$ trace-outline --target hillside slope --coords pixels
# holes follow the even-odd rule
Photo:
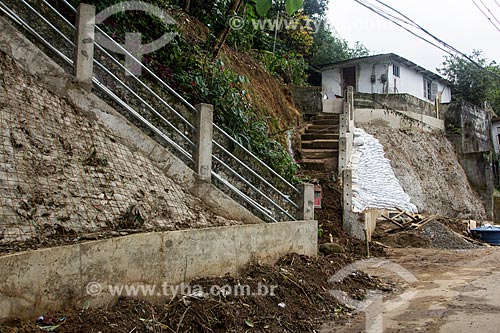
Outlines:
[[[484,207],[478,195],[470,186],[465,173],[459,163],[453,147],[443,133],[424,133],[413,131],[398,130],[375,126],[365,126],[364,129],[378,139],[384,147],[386,154],[399,181],[406,193],[410,195],[412,203],[416,205],[420,213],[439,214],[451,217],[478,219],[486,217]]]

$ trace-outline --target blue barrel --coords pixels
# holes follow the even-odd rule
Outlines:
[[[479,239],[487,243],[494,245],[500,245],[500,227],[492,226],[486,226],[477,228],[471,230],[471,233],[474,237]]]

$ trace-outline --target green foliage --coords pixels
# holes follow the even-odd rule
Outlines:
[[[256,5],[257,13],[262,17],[266,16],[269,11],[272,7],[272,0],[256,0]],[[291,15],[296,12],[303,7],[304,0],[286,0],[285,7],[286,7],[286,11],[288,15]]]
[[[261,63],[268,71],[273,76],[281,79],[286,83],[291,83],[295,85],[305,85],[307,77],[306,74],[307,64],[303,57],[299,54],[289,53],[291,54],[285,54],[273,55],[272,52],[264,51],[259,51],[258,58]]]
[[[315,35],[311,52],[309,58],[311,65],[315,66],[339,61],[351,58],[371,55],[369,51],[365,46],[358,42],[356,42],[352,48],[346,40],[337,37],[332,33],[331,29],[328,25],[323,24]]]
[[[194,104],[202,102],[213,104],[215,112],[215,122],[219,125],[241,144],[251,151],[277,172],[290,181],[298,181],[295,177],[298,167],[286,150],[279,142],[270,138],[265,120],[257,116],[248,93],[244,87],[248,83],[246,78],[226,69],[222,61],[213,61],[210,55],[198,47],[187,43],[180,35],[166,47],[155,52],[144,56],[143,63],[154,71],[162,79],[175,89],[182,92],[190,102]],[[108,34],[122,43],[126,32],[140,32],[144,34],[143,44],[156,39],[167,31],[178,31],[176,26],[165,26],[162,22],[146,13],[129,11],[129,12],[117,14],[106,20],[102,27]],[[193,6],[199,15],[207,14],[207,24],[220,23],[224,20],[226,6],[230,0],[214,2],[204,6]],[[298,56],[289,64],[281,64],[282,68],[299,83],[301,74],[299,68],[304,68],[305,64],[302,57]],[[107,0],[103,1],[91,0],[97,7],[98,12],[121,0]],[[101,164],[105,161],[97,158],[95,152],[84,162],[88,164]],[[163,0],[152,4],[162,6]],[[81,1],[73,0],[75,6]]]
[[[192,56],[190,68],[176,76],[181,88],[191,99],[193,103],[203,102],[212,104],[215,110],[214,121],[232,136],[241,144],[254,153],[277,172],[290,181],[296,181],[295,176],[298,170],[298,166],[293,160],[282,145],[269,137],[267,123],[258,117],[247,92],[244,87],[247,82],[247,78],[238,75],[225,68],[224,63],[219,60],[215,62],[209,61],[205,56]]]
[[[308,16],[312,18],[323,18],[327,15],[326,14],[328,8],[329,0],[304,0],[303,7],[303,14]]]
[[[485,102],[489,102],[497,114],[500,114],[500,84],[499,79],[487,73],[476,66],[466,59],[446,56],[442,68],[437,70],[453,83],[453,90],[452,95],[454,100],[465,100],[478,106],[482,107]],[[500,67],[494,62],[490,62],[482,56],[482,52],[474,50],[470,57],[481,66],[499,74],[500,74]]]
[[[261,16],[266,16],[272,6],[272,0],[260,0],[256,1],[256,7],[257,13]]]
[[[286,3],[286,13],[287,11],[288,15],[291,15],[297,11],[302,8],[304,0],[287,0]]]

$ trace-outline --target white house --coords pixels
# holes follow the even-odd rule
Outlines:
[[[323,96],[328,99],[335,99],[335,96],[344,96],[347,86],[355,87],[355,92],[383,94],[408,94],[433,104],[437,94],[441,92],[441,103],[449,103],[451,99],[451,83],[440,76],[396,54],[390,53],[351,59],[321,66]]]

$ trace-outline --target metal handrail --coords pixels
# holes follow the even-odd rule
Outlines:
[[[274,176],[278,177],[282,182],[293,190],[298,194],[300,192],[296,187],[291,184],[274,170],[256,156],[239,142],[232,137],[220,127],[218,125],[214,124],[214,128],[215,128],[219,131],[227,138],[232,142],[234,143],[247,154],[253,158],[255,160],[262,166],[268,170]]]
[[[233,174],[248,186],[254,191],[261,195],[263,197],[272,205],[284,214],[288,216],[289,218],[294,219],[294,217],[268,197],[242,176],[225,163],[222,160],[215,156],[213,156],[216,161]]]
[[[194,162],[190,153],[180,146],[159,129],[153,125],[125,101],[110,90],[105,84],[95,77],[91,80],[97,87],[158,135],[190,161]],[[189,138],[146,101],[102,64],[94,58],[95,64],[115,80],[159,118],[192,146],[196,146]],[[136,62],[164,88],[179,101],[190,111],[197,112],[195,108],[153,72],[125,49],[100,28],[96,25],[96,29],[100,32],[124,53]],[[50,43],[6,5],[0,2],[0,10],[31,33],[47,47],[66,62],[73,67],[73,61]],[[255,161],[295,193],[300,193],[299,190],[222,129],[214,123],[214,128],[235,145],[254,161]],[[300,208],[291,198],[268,181],[214,140],[214,145],[255,177],[296,209]],[[218,157],[214,155],[214,160],[224,167],[279,211],[291,219],[296,219],[287,210],[264,193]],[[276,222],[272,212],[244,193],[235,186],[213,171],[215,178],[268,219]],[[142,86],[162,104],[191,129],[196,129],[191,123],[166,102],[146,84],[135,75],[131,75]],[[29,4],[25,0],[20,1],[39,17],[46,24],[74,48],[74,43],[63,33]],[[129,74],[132,74],[131,71],[96,42],[96,47],[114,63]],[[77,28],[57,10],[45,0],[41,1],[47,6],[72,29]],[[76,14],[77,10],[65,0],[60,0]]]
[[[112,39],[101,29],[96,25],[97,30],[101,33],[105,34],[107,38],[108,38],[115,43],[119,47],[120,51],[125,52],[126,55],[130,57],[138,64],[163,85],[168,91],[170,93],[182,103],[189,109],[196,114],[197,110],[179,94],[167,84],[152,71],[147,67],[143,65],[143,64],[124,48],[119,44]],[[75,14],[78,11],[69,3],[65,0],[60,0],[64,2]]]
[[[263,207],[257,202],[252,199],[230,183],[221,176],[215,172],[213,170],[211,174],[214,178],[222,183],[226,186],[234,193],[241,197],[243,200],[247,202],[251,205],[256,209],[264,216],[270,220],[274,222],[276,222],[275,218],[271,215],[269,211]]]
[[[213,139],[213,144],[218,148],[222,150],[222,151],[233,159],[239,164],[242,166],[254,176],[256,177],[281,196],[281,197],[298,209],[299,207],[294,201],[290,199],[290,197],[284,194],[279,190],[262,177],[244,163],[238,159],[230,152],[221,145],[214,140]]]
[[[0,10],[14,21],[21,25],[31,33],[53,52],[57,54],[59,57],[72,66],[73,66],[73,60],[68,57],[63,53],[57,49],[48,42],[30,26],[23,20],[12,12],[7,6],[0,2]]]
[[[94,77],[92,81],[102,90],[112,98],[123,107],[127,109],[130,112],[138,119],[142,122],[158,135],[162,137],[166,141],[173,146],[191,162],[194,162],[191,155],[187,152],[181,147],[179,146],[161,131],[138,113],[125,102],[115,94],[108,88],[103,84],[96,78]]]
[[[194,147],[196,145],[188,138],[167,120],[151,106],[138,95],[129,87],[115,75],[109,71],[106,67],[99,62],[95,60],[94,61],[97,65],[126,89],[138,99],[152,111],[162,120],[168,124],[172,128],[182,136],[190,145]],[[168,142],[183,154],[183,150],[178,144],[173,141],[169,139]],[[150,124],[144,117],[140,116],[141,121]],[[133,110],[129,105],[127,108],[128,111]],[[132,112],[139,114],[135,110]],[[107,89],[110,91],[112,90]]]
[[[132,77],[143,87],[166,107],[189,127],[194,130],[195,128],[192,124],[179,113],[171,106],[166,102],[152,89],[148,85],[143,82],[135,75],[125,66],[107,51],[102,46],[95,42],[95,46],[108,57],[108,58]],[[181,132],[178,128],[174,126],[160,114],[160,113],[153,109],[152,111],[159,117],[164,121],[175,131],[191,144],[194,145],[194,143]],[[77,28],[66,18],[60,13],[49,3],[45,0],[42,0],[44,4],[45,4],[61,18],[67,24],[74,30]],[[117,43],[103,31],[99,27],[95,27],[107,38],[113,42]],[[63,37],[74,47],[74,43],[70,41],[64,35]],[[124,82],[120,81],[125,88],[129,88]],[[131,91],[132,94],[136,95],[135,92]],[[53,29],[57,29],[56,28],[52,26]],[[109,74],[115,76],[112,74],[108,72]],[[24,0],[20,0],[24,2],[25,4]],[[98,63],[95,59],[94,61]],[[115,45],[119,45],[118,43]]]
[[[173,95],[178,99],[187,107],[191,110],[196,113],[198,111],[188,102],[152,71],[141,62],[133,55],[129,52],[121,45],[117,43],[106,33],[100,28],[96,24],[96,29],[101,33],[107,38],[114,43],[114,46],[118,47],[120,51],[125,53],[131,59],[138,64],[144,69],[158,81]],[[301,193],[299,190],[261,160],[231,136],[218,126],[214,124],[214,127],[218,130],[231,141],[240,147],[243,151],[254,159],[285,184],[297,193]],[[61,0],[75,13],[78,11],[69,3],[65,0]]]

